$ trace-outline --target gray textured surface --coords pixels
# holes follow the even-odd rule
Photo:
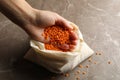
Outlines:
[[[21,29],[11,22],[1,14],[0,15],[0,80],[50,80],[50,77],[55,76],[57,80],[76,80],[76,76],[80,76],[80,80],[120,80],[120,34],[120,5],[120,0],[27,0],[32,6],[38,9],[43,9],[57,12],[58,13],[67,19],[73,22],[78,25],[80,29],[83,34],[85,40],[93,50],[97,51],[102,52],[102,56],[96,55],[92,55],[93,61],[97,61],[97,64],[91,63],[90,64],[87,60],[82,63],[84,66],[89,64],[90,68],[85,68],[79,69],[78,67],[73,70],[74,71],[68,72],[70,73],[70,77],[65,77],[60,75],[56,75],[47,71],[47,70],[23,59],[18,62],[15,65],[14,62],[21,58],[24,53],[29,49],[29,45],[28,42],[29,40],[27,34]],[[88,72],[84,76],[81,74],[75,76],[74,74],[77,70],[84,71]],[[110,64],[106,63],[110,60],[112,63]]]

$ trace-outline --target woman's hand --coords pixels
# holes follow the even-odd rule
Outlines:
[[[60,26],[65,27],[70,31],[72,45],[70,46],[65,44],[58,46],[63,49],[70,50],[74,49],[74,48],[76,44],[77,36],[72,30],[73,27],[69,24],[69,21],[68,21],[56,13],[48,11],[38,10],[33,8],[24,0],[0,0],[0,11],[7,17],[12,21],[23,29],[29,34],[32,39],[43,42],[49,42],[47,41],[46,41],[42,35],[43,32],[45,27],[52,26],[52,25],[56,25]]]
[[[70,34],[72,38],[71,37],[72,41],[71,39],[72,43],[72,45],[68,46],[70,45],[64,44],[59,46],[60,48],[70,50],[74,49],[75,45],[76,45],[77,35],[72,31],[73,27],[70,25],[69,21],[68,21],[56,13],[48,11],[43,11],[34,9],[36,10],[34,10],[36,17],[34,17],[31,23],[26,25],[28,29],[27,30],[27,31],[31,37],[32,39],[42,42],[48,42],[50,41],[46,41],[42,35],[43,31],[44,33],[44,28],[50,26],[54,25],[61,26],[67,28],[70,32]]]

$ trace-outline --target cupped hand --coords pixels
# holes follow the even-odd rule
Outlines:
[[[31,21],[30,24],[28,24],[26,25],[28,29],[26,30],[32,39],[45,43],[45,42],[49,42],[50,41],[46,41],[42,35],[42,34],[44,31],[45,27],[51,26],[55,25],[60,26],[67,28],[70,32],[70,35],[72,44],[70,45],[65,44],[58,46],[62,49],[72,51],[75,47],[77,43],[76,42],[78,38],[76,34],[75,33],[74,31],[73,33],[73,28],[70,24],[69,21],[68,21],[56,13],[49,11],[45,11],[37,10],[35,9],[34,11],[35,15],[36,16],[29,21]]]

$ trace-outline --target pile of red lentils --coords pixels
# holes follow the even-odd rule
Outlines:
[[[45,45],[45,49],[50,50],[64,51],[67,51],[62,49],[58,46],[64,44],[72,45],[71,44],[69,31],[65,28],[57,26],[49,26],[51,27],[46,27],[44,31],[44,34],[43,35],[46,40],[49,40],[49,43],[47,43],[43,44]]]

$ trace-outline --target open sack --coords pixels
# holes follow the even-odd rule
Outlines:
[[[58,51],[50,50],[46,50],[44,46],[44,43],[43,43],[33,40],[30,41],[30,44],[33,49],[36,53],[27,53],[24,57],[24,58],[44,67],[52,72],[57,73],[63,73],[73,69],[74,68],[81,62],[90,56],[95,52],[90,48],[89,47],[84,41],[81,33],[79,29],[75,24],[71,23],[70,23],[75,29],[75,31],[79,38],[77,42],[77,44],[75,48],[72,52],[66,52]]]

